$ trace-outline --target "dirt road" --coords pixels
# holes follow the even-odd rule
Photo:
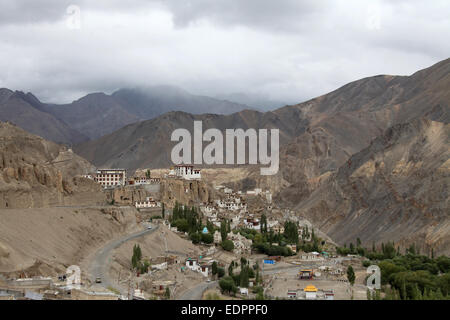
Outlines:
[[[210,282],[203,282],[187,290],[180,295],[177,299],[178,300],[201,300],[202,298],[203,292],[208,289],[210,289],[216,286],[218,282],[217,281],[214,281]]]
[[[120,291],[122,295],[127,295],[127,289],[120,286],[117,282],[110,279],[108,271],[110,266],[111,261],[111,257],[112,251],[127,242],[150,234],[156,231],[160,226],[155,226],[151,229],[147,229],[114,240],[108,243],[97,251],[94,256],[90,263],[89,270],[89,277],[92,282],[95,283],[96,278],[100,278],[102,280],[101,285],[105,288],[113,288],[116,290]]]

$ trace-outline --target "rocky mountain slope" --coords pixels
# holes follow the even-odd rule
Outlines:
[[[103,203],[104,196],[99,185],[90,180],[76,176],[89,172],[93,169],[92,165],[65,147],[46,140],[40,137],[30,134],[18,127],[8,123],[0,122],[0,208],[28,208],[45,207],[57,205],[68,205],[76,203],[90,204]]]
[[[169,166],[171,162],[171,149],[177,143],[170,141],[171,133],[178,128],[185,128],[193,133],[193,123],[197,120],[202,121],[204,130],[211,128],[217,128],[223,131],[228,128],[285,128],[280,133],[280,142],[285,143],[305,129],[301,119],[301,111],[294,109],[290,109],[285,112],[277,114],[270,112],[264,113],[252,110],[246,110],[229,115],[206,114],[196,115],[183,112],[171,112],[151,120],[131,124],[111,134],[96,140],[84,143],[75,147],[76,152],[97,166],[125,167],[129,169],[146,168],[159,168]]]
[[[425,119],[417,119],[408,123],[395,125],[373,141],[369,146],[351,157],[334,173],[323,181],[317,189],[312,192],[311,196],[297,205],[295,209],[340,243],[355,243],[358,236],[365,245],[391,240],[405,247],[415,242],[422,249],[422,253],[431,253],[431,248],[436,253],[450,253],[450,222],[449,199],[450,167],[450,125]]]
[[[449,110],[450,94],[450,58],[427,69],[422,70],[408,77],[396,76],[377,76],[356,81],[346,85],[328,94],[297,105],[283,107],[272,112],[262,112],[247,110],[229,115],[215,115],[211,114],[195,115],[183,112],[172,112],[148,121],[131,124],[111,134],[76,147],[77,152],[98,166],[116,166],[134,169],[141,167],[160,167],[170,165],[170,152],[175,143],[170,142],[170,133],[177,128],[186,128],[192,132],[193,120],[202,120],[204,129],[215,128],[222,130],[229,128],[278,128],[280,132],[280,142],[283,146],[281,156],[283,175],[293,183],[297,182],[291,168],[304,168],[308,178],[315,177],[328,171],[336,169],[352,155],[368,145],[372,139],[394,124],[408,121],[417,117],[426,117],[432,120],[446,122],[450,120]]]
[[[18,91],[14,92],[8,89],[2,88],[0,91],[0,121],[10,121],[29,132],[40,136],[46,139],[59,143],[72,144],[87,140],[87,137],[71,127],[64,122],[53,115],[46,112],[45,107],[37,98],[30,93],[25,93]]]

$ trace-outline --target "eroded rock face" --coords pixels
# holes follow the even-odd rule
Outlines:
[[[156,200],[160,200],[160,185],[156,184],[152,185],[146,185],[134,186],[136,185],[117,187],[111,190],[106,190],[107,198],[107,202],[119,205],[129,205],[134,206],[136,202],[141,201],[146,201],[147,197],[150,197]]]
[[[87,161],[76,155],[69,149],[28,133],[11,124],[0,122],[0,208],[29,208],[76,204],[80,202],[87,204],[100,203],[105,202],[101,187],[92,181],[77,176],[91,171],[92,167]]]
[[[162,201],[170,207],[174,206],[176,201],[182,204],[189,205],[193,205],[197,204],[201,202],[206,202],[210,201],[210,191],[207,185],[202,181],[193,180],[171,179],[162,179],[161,184],[161,195]]]
[[[429,253],[433,248],[435,253],[450,253],[450,241],[449,186],[450,180],[450,125],[425,119],[418,119],[409,123],[396,125],[374,140],[369,147],[355,154],[306,199],[297,206],[297,210],[329,235],[340,244],[354,242],[359,237],[364,244],[370,246],[372,242],[378,243],[392,241],[403,247],[414,243],[422,248],[422,253]]]

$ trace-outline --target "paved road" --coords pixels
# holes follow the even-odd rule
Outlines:
[[[155,226],[151,229],[146,229],[142,231],[116,239],[110,242],[103,247],[98,250],[92,260],[89,267],[89,273],[91,281],[95,284],[95,279],[98,277],[102,279],[101,285],[106,288],[110,287],[115,289],[121,292],[121,294],[126,295],[127,291],[123,288],[118,286],[117,282],[110,279],[108,275],[108,271],[110,266],[111,258],[110,260],[112,251],[128,241],[136,239],[152,233],[157,230],[160,226]]]
[[[181,294],[177,299],[178,300],[201,300],[202,298],[203,292],[208,289],[210,289],[216,286],[218,282],[217,281],[214,281],[210,282],[203,282],[189,289]]]

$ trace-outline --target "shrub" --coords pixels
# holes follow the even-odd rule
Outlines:
[[[234,245],[232,241],[230,240],[226,240],[222,241],[221,245],[224,250],[228,251],[232,251],[234,249]]]

